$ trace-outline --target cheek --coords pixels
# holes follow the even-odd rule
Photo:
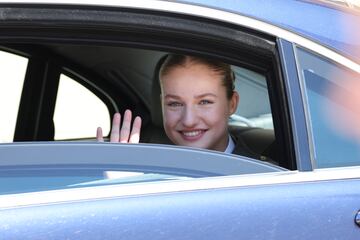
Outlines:
[[[206,120],[207,122],[217,124],[217,123],[222,124],[227,123],[228,119],[228,108],[227,110],[226,106],[220,105],[213,108],[208,109],[207,111],[203,111],[202,118]]]
[[[180,120],[181,118],[181,112],[179,109],[178,111],[170,110],[165,107],[163,114],[163,116],[164,126],[168,128],[171,127],[175,126]]]

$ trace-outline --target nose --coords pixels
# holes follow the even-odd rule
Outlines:
[[[185,127],[189,128],[193,127],[197,124],[198,120],[198,115],[196,109],[190,106],[186,106],[188,107],[185,107],[182,118],[182,122]]]

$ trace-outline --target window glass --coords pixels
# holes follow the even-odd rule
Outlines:
[[[269,129],[273,129],[273,123],[269,98],[267,84],[265,76],[254,72],[244,68],[233,66],[232,68],[234,72],[235,76],[235,88],[240,96],[240,100],[239,105],[235,114],[231,116],[230,121],[230,125],[237,125],[242,126],[257,127]]]
[[[65,75],[61,74],[54,115],[55,133],[54,139],[57,140],[76,139],[87,138],[96,138],[96,131],[97,127],[102,127],[104,135],[109,132],[110,126],[110,118],[108,110],[105,104],[94,94],[86,88],[72,79]]]
[[[0,124],[1,128],[0,135],[0,142],[12,142],[13,140],[20,100],[24,81],[27,67],[28,59],[17,55],[2,51],[0,51],[0,64],[1,68],[0,75],[0,109],[1,113]]]
[[[349,86],[346,84],[351,80],[360,80],[359,75],[352,72],[318,56],[310,53],[300,48],[297,48],[297,56],[299,64],[300,77],[301,77],[306,89],[305,95],[307,100],[309,123],[311,127],[316,167],[321,168],[360,165],[360,146],[355,139],[351,137],[342,130],[344,123],[341,119],[346,111],[350,111],[331,94],[337,91],[350,91]],[[347,126],[354,129],[359,128],[359,125]]]

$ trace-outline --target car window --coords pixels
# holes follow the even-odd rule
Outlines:
[[[274,129],[273,124],[266,78],[265,76],[247,69],[240,67],[236,66],[232,66],[235,76],[235,90],[239,93],[240,97],[240,101],[236,113],[231,116],[229,122],[230,125],[241,126],[256,127],[268,129]]]
[[[104,134],[105,133],[109,132],[110,126],[110,117],[109,112],[105,104],[94,94],[86,88],[71,78],[61,73],[54,115],[55,133],[54,140],[91,138],[95,138],[97,127],[102,126]]]
[[[327,60],[300,48],[297,48],[297,59],[299,63],[300,76],[304,85],[306,99],[308,106],[308,114],[309,124],[311,128],[315,162],[317,168],[321,168],[360,165],[360,147],[356,140],[346,135],[340,130],[342,122],[339,118],[344,111],[350,111],[330,95],[330,91],[347,91],[346,81],[357,78],[359,80],[359,76],[337,65],[331,61]],[[351,126],[357,128],[360,126]]]
[[[0,51],[0,64],[1,68],[0,75],[0,111],[3,113],[0,119],[0,124],[1,128],[0,135],[0,142],[11,142],[13,141],[16,122],[23,85],[26,72],[28,60],[27,58],[4,51]]]

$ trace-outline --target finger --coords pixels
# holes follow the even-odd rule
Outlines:
[[[120,129],[121,115],[119,113],[115,113],[113,117],[111,133],[110,138],[110,142],[119,142],[119,133]]]
[[[98,142],[104,142],[102,131],[102,128],[100,127],[97,128],[96,138]]]
[[[134,121],[130,136],[129,142],[132,143],[139,143],[140,139],[140,133],[142,121],[140,117],[138,116],[137,116]]]
[[[121,129],[120,134],[120,142],[123,143],[128,143],[129,139],[131,125],[132,113],[130,110],[126,110],[124,114],[124,118]]]

